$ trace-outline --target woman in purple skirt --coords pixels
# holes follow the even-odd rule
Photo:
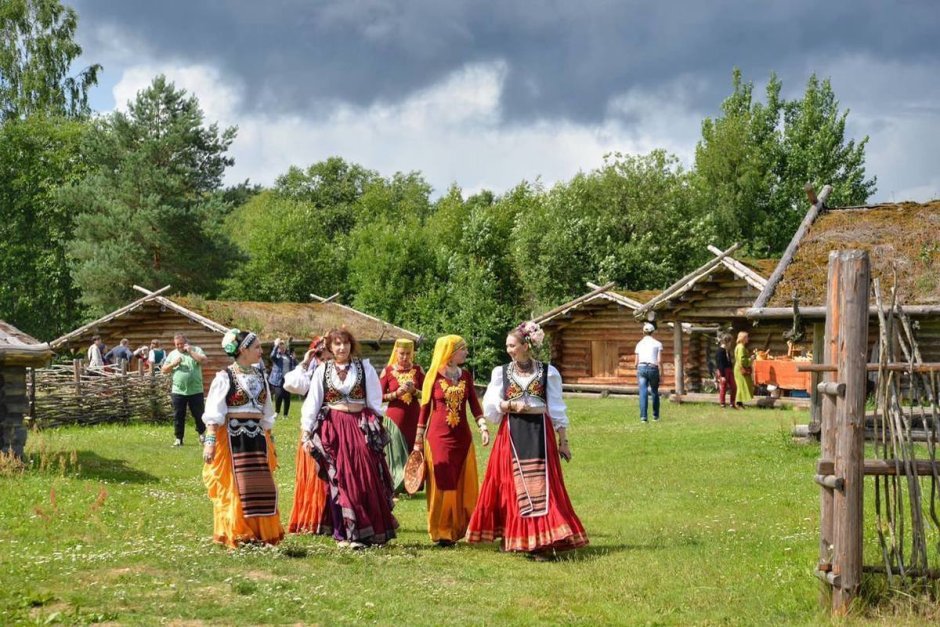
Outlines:
[[[326,336],[326,343],[334,358],[318,365],[312,377],[309,391],[301,411],[302,442],[304,449],[316,459],[320,475],[330,488],[323,519],[325,525],[332,525],[332,535],[340,545],[355,548],[384,543],[395,537],[398,524],[393,514],[393,489],[384,451],[388,436],[382,424],[382,395],[378,375],[369,362],[358,357],[358,344],[348,329],[332,329]]]

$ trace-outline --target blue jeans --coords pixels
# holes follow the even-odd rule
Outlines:
[[[641,420],[646,421],[647,415],[648,397],[652,395],[653,416],[658,421],[660,413],[660,402],[659,389],[660,375],[659,368],[652,366],[640,365],[638,369],[639,399]]]

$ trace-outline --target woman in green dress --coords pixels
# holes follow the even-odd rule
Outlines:
[[[740,331],[737,335],[737,340],[734,352],[734,366],[733,368],[735,383],[737,387],[737,404],[740,408],[744,403],[753,399],[753,385],[751,375],[751,359],[747,347],[749,335],[746,331]]]

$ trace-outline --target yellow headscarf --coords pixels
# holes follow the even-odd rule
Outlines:
[[[408,349],[411,354],[413,362],[414,356],[414,343],[411,339],[400,338],[395,341],[387,366],[397,365],[397,351],[401,348]]]
[[[431,364],[424,380],[421,399],[421,405],[425,405],[430,401],[433,390],[434,383],[439,369],[447,364],[455,352],[460,349],[465,347],[466,343],[463,338],[457,335],[448,335],[437,338]]]

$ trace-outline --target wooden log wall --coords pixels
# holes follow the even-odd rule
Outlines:
[[[643,338],[642,323],[634,319],[631,311],[614,303],[608,303],[576,316],[569,322],[564,320],[546,327],[551,336],[552,362],[559,370],[566,384],[602,385],[636,387],[637,379],[634,358],[635,345]],[[684,334],[683,355],[686,389],[699,389],[703,375],[707,377],[707,368],[704,359],[706,338],[697,333],[690,336]],[[663,343],[661,390],[675,389],[675,370],[673,356],[672,328],[663,323],[654,337]]]
[[[23,424],[23,416],[28,412],[29,398],[26,382],[26,368],[6,365],[0,369],[0,453],[9,454],[22,458],[26,437],[26,433]]]
[[[139,420],[153,422],[171,421],[173,415],[170,399],[171,377],[157,373],[121,372],[106,372],[102,373],[85,371],[79,359],[70,366],[59,365],[34,370],[28,381],[35,381],[35,387],[28,392],[36,396],[28,422],[31,428],[47,428],[68,425],[86,425],[106,423],[126,423]]]
[[[722,266],[716,270],[714,274],[702,279],[690,291],[678,298],[670,309],[661,313],[662,319],[669,319],[669,313],[677,313],[683,318],[690,320],[712,320],[716,321],[729,320],[741,316],[744,310],[751,306],[758,295],[757,290]]]

